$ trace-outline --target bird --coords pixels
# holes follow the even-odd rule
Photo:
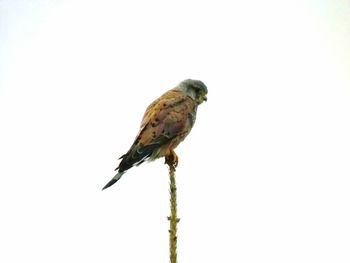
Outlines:
[[[186,79],[173,88],[166,92],[148,106],[143,116],[138,134],[129,150],[119,158],[120,162],[115,171],[119,172],[104,186],[102,190],[108,188],[117,182],[128,169],[141,164],[146,161],[152,161],[165,156],[165,163],[176,168],[178,163],[178,157],[174,150],[185,138],[190,132],[196,120],[197,107],[205,101],[207,101],[207,96],[208,90],[205,84],[201,80]]]

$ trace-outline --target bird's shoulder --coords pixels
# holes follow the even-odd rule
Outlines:
[[[161,96],[150,104],[147,108],[144,114],[141,127],[145,126],[151,119],[156,118],[160,120],[164,119],[169,113],[178,111],[182,109],[183,107],[187,108],[190,103],[192,99],[187,96],[183,92],[173,89],[168,91]]]
[[[144,115],[140,129],[139,138],[140,142],[145,143],[149,143],[156,141],[160,138],[166,139],[167,138],[171,138],[181,131],[185,125],[189,114],[193,109],[195,107],[192,99],[184,94],[180,91],[176,90],[169,90],[151,104],[147,109]]]

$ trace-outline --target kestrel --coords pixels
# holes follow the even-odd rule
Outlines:
[[[207,100],[206,96],[208,92],[207,88],[204,83],[198,80],[187,79],[183,81],[174,88],[168,91],[149,105],[144,113],[139,132],[136,137],[134,142],[128,152],[120,157],[121,160],[118,167],[114,170],[119,172],[112,178],[102,190],[106,189],[116,183],[127,170],[142,163],[147,160],[152,161],[159,158],[164,157],[167,164],[177,166],[178,158],[174,150],[185,138],[190,133],[195,121],[197,108],[202,102]]]

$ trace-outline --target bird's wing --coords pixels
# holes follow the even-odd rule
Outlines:
[[[170,90],[158,99],[155,104],[152,103],[147,109],[143,118],[139,134],[137,138],[139,144],[143,145],[162,144],[173,138],[181,133],[186,124],[189,112],[193,109],[193,100],[181,92],[176,90]]]
[[[147,109],[142,120],[140,130],[132,146],[128,152],[121,157],[122,160],[119,166],[119,171],[124,171],[145,161],[152,153],[163,145],[168,143],[171,140],[185,132],[187,133],[188,116],[193,110],[194,104],[191,98],[190,98],[181,92],[176,90],[170,90],[164,94],[150,105]]]

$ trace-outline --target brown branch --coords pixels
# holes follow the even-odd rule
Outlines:
[[[170,186],[170,207],[171,215],[167,218],[170,222],[169,237],[169,245],[170,259],[170,263],[176,263],[177,261],[177,224],[180,220],[177,216],[177,196],[176,192],[177,188],[176,189],[175,171],[175,167],[174,163],[168,163],[169,168]]]

